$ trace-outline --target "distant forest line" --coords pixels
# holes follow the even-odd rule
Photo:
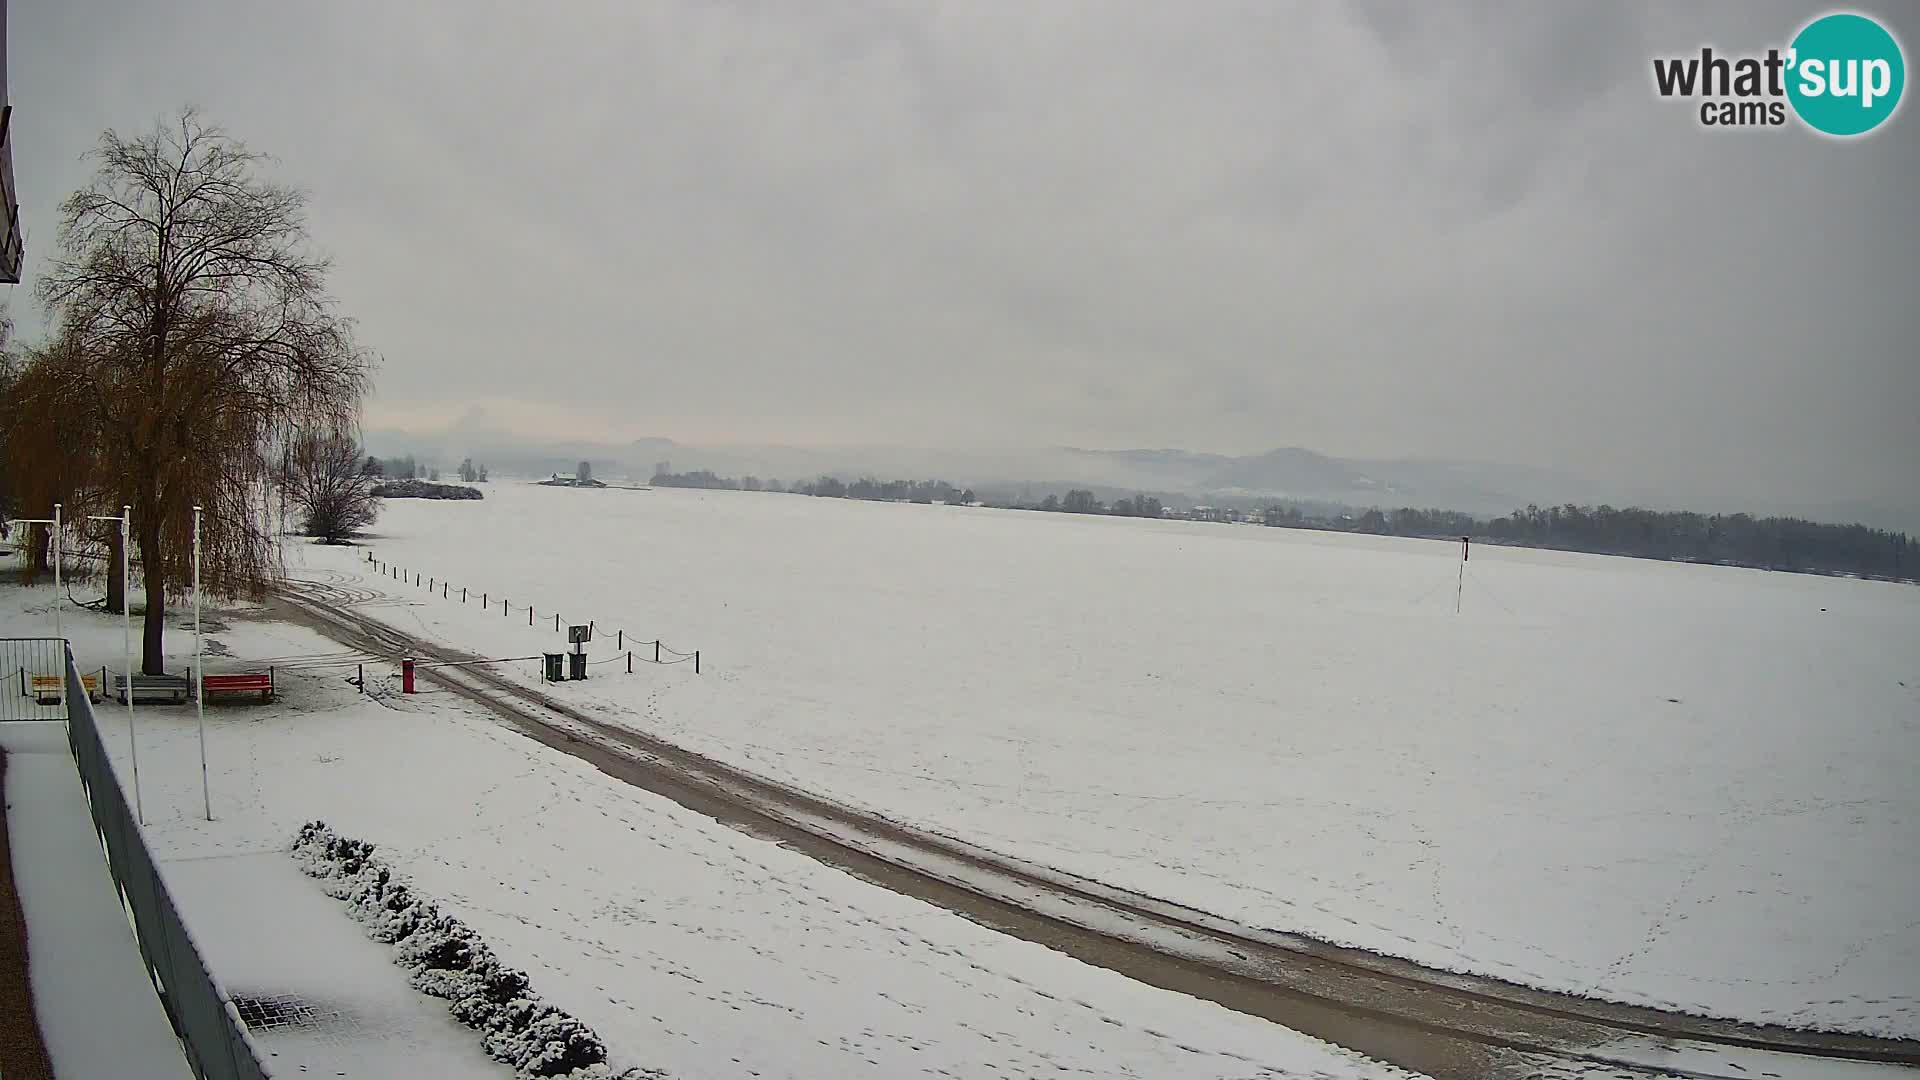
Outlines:
[[[1208,508],[1170,509],[1156,496],[1142,495],[1105,502],[1083,488],[1038,500],[991,500],[980,504],[1002,509],[1221,522],[1417,538],[1472,538],[1514,546],[1912,582],[1920,578],[1920,543],[1903,533],[1854,524],[1836,525],[1789,517],[1566,505],[1543,508],[1532,505],[1502,517],[1483,518],[1463,512],[1409,508],[1341,513],[1278,501],[1256,510]],[[789,485],[749,476],[736,480],[706,471],[675,473],[661,471],[651,478],[654,486],[777,492],[878,501],[965,504],[979,503],[973,491],[941,480],[842,480],[828,476]]]

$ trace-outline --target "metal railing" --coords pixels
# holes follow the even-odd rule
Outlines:
[[[0,638],[0,721],[39,720],[63,720],[68,714],[65,698],[67,684],[64,642],[56,638]]]
[[[135,822],[104,747],[88,696],[71,656],[61,643],[68,703],[65,710],[70,744],[114,881],[131,916],[138,945],[167,1014],[182,1043],[188,1063],[200,1080],[267,1080],[271,1076],[231,997],[208,969],[200,951],[178,913]]]

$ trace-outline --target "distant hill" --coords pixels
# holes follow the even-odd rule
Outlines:
[[[678,473],[706,470],[723,476],[777,479],[789,484],[819,476],[940,479],[982,491],[1063,490],[1071,485],[1099,492],[1180,495],[1199,502],[1278,500],[1327,506],[1448,509],[1483,515],[1501,515],[1528,505],[1586,504],[1788,515],[1920,533],[1920,505],[1825,502],[1811,499],[1661,496],[1606,490],[1581,477],[1555,470],[1505,464],[1423,459],[1377,460],[1338,458],[1300,447],[1284,447],[1245,456],[1174,449],[1011,448],[998,450],[879,447],[694,446],[656,437],[608,444],[581,440],[526,440],[473,423],[438,433],[368,432],[364,438],[374,454],[408,454],[446,470],[468,457],[489,467],[493,476],[544,479],[589,460],[597,477],[644,484],[663,463]]]

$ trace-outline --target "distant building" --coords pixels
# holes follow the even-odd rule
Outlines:
[[[549,480],[538,482],[543,486],[554,486],[588,488],[604,488],[608,485],[591,477],[591,475],[582,476],[575,474],[565,474],[553,473]]]

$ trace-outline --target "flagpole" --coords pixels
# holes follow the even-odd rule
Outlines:
[[[135,729],[135,714],[133,672],[133,650],[131,642],[131,610],[130,597],[132,586],[130,574],[130,505],[124,505],[121,518],[123,605],[123,641],[126,670],[123,686],[127,707],[129,730],[130,753],[136,800],[136,810],[139,823],[144,826],[144,813],[140,787]]]
[[[203,802],[206,820],[211,821],[210,794],[206,750],[204,716],[203,638],[201,610],[201,529],[202,507],[197,505],[193,508],[194,516],[193,555],[193,579],[195,650],[194,668],[196,713],[199,732],[199,746],[203,785]]]
[[[61,606],[62,588],[61,527],[62,515],[62,504],[55,502],[53,517],[53,563],[56,592],[54,615],[56,638],[63,639]],[[64,677],[62,682],[64,695]]]
[[[130,505],[123,505],[123,514],[116,517],[90,515],[88,520],[116,521],[120,523],[122,555],[123,646],[126,669],[123,678],[122,690],[127,706],[129,740],[137,818],[144,826],[144,815],[139,780],[134,715],[133,653],[131,641],[131,606],[129,600],[132,585],[130,577]]]

